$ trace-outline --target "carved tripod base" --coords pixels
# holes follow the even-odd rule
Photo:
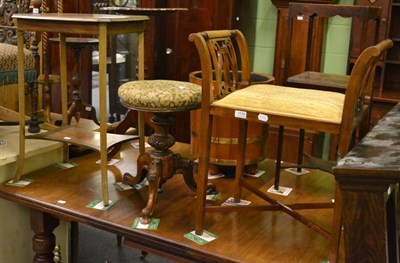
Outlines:
[[[147,177],[149,196],[146,207],[142,211],[141,224],[149,224],[153,215],[158,193],[164,183],[170,178],[176,174],[182,174],[187,185],[195,192],[196,184],[193,177],[193,162],[180,156],[179,154],[174,154],[169,148],[175,144],[175,139],[168,132],[169,128],[173,121],[168,113],[155,113],[155,115],[152,119],[154,133],[149,137],[148,142],[154,149],[140,155],[137,161],[137,172],[136,176],[133,176],[128,173],[125,173],[123,179],[124,183],[131,185],[139,183]]]
[[[94,121],[97,125],[101,125],[97,118],[96,114],[96,110],[95,107],[89,104],[83,103],[81,99],[79,98],[72,98],[75,100],[69,105],[67,115],[68,113],[68,124],[71,124],[72,118],[73,116],[78,123],[81,117],[80,113],[82,112],[86,112],[89,116],[90,119]]]

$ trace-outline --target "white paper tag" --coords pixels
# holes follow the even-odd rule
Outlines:
[[[218,236],[212,233],[205,230],[204,230],[202,235],[197,235],[196,236],[195,231],[193,231],[184,235],[187,238],[201,245],[208,243],[218,238]]]
[[[120,191],[124,191],[133,189],[133,187],[127,184],[125,184],[122,182],[116,182],[114,185],[116,189]]]
[[[23,187],[28,186],[31,182],[32,184],[33,180],[25,178],[26,179],[22,179],[17,182],[13,182],[13,180],[10,180],[7,184],[7,185],[14,186]]]
[[[260,121],[267,122],[268,120],[268,115],[263,114],[259,113],[261,114],[258,114],[258,120]]]
[[[137,142],[133,143],[132,142],[132,146],[137,149],[139,148],[139,143]],[[147,148],[151,147],[146,141],[145,144],[145,148]]]
[[[56,166],[63,169],[67,169],[72,168],[76,166],[78,166],[78,164],[74,162],[66,162],[62,163],[57,163]]]
[[[286,196],[288,196],[292,190],[292,188],[287,187],[279,186],[279,188],[277,191],[274,187],[274,185],[272,185],[267,191],[270,193]]]
[[[105,206],[102,200],[98,199],[96,199],[87,205],[86,207],[104,211],[107,210],[112,207],[112,206],[116,203],[110,200],[108,206]]]
[[[225,175],[221,173],[219,173],[214,175],[208,174],[208,179],[214,179],[221,178],[225,177]]]
[[[248,112],[244,111],[235,110],[235,112],[234,116],[237,118],[239,118],[246,119],[247,115],[247,113]]]
[[[239,203],[237,203],[235,202],[233,197],[229,197],[231,198],[228,198],[225,202],[220,205],[223,206],[246,206],[250,205],[251,201],[241,199]]]

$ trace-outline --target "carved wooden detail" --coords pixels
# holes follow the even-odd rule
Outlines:
[[[21,0],[18,8],[17,0],[4,0],[0,7],[1,22],[0,33],[0,43],[7,43],[15,45],[17,44],[16,27],[12,18],[13,15],[17,13],[29,13],[29,8],[30,0]],[[34,34],[32,32],[28,32],[23,36],[27,42],[27,44]]]

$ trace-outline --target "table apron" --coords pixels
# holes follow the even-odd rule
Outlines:
[[[19,31],[27,31],[50,32],[56,33],[75,34],[99,35],[99,30],[100,26],[104,25],[107,29],[107,34],[110,35],[119,34],[134,33],[143,32],[145,28],[145,21],[140,22],[136,21],[126,21],[109,23],[101,22],[83,22],[69,21],[67,24],[66,21],[53,21],[50,25],[48,20],[42,20],[18,19],[17,22],[17,27]]]

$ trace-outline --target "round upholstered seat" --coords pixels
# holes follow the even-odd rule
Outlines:
[[[118,94],[121,102],[125,107],[141,111],[158,112],[164,112],[181,111],[195,109],[200,107],[201,99],[201,86],[193,83],[187,82],[168,80],[141,80],[139,81],[134,81],[128,82],[120,86],[118,90]]]

